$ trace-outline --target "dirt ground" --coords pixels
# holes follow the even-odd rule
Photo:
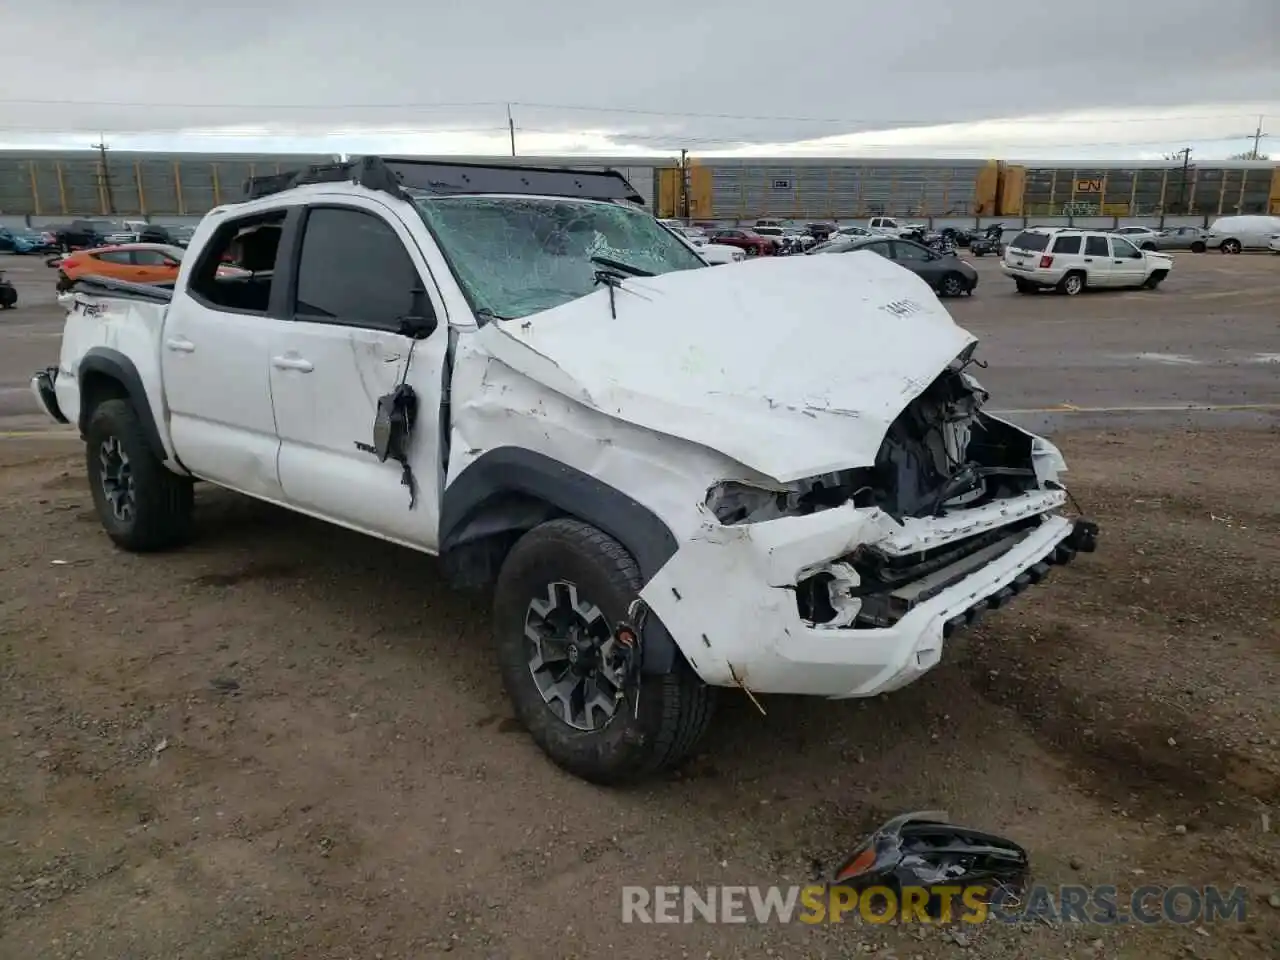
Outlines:
[[[1078,500],[1102,524],[1102,545],[950,647],[942,665],[914,687],[868,703],[767,698],[764,717],[742,697],[725,700],[700,755],[672,777],[632,791],[598,790],[556,771],[512,719],[488,652],[485,599],[456,596],[442,586],[432,560],[217,490],[200,491],[200,541],[180,553],[139,558],[113,550],[93,515],[77,443],[46,438],[0,440],[0,677],[0,958],[182,958],[599,957],[671,958],[788,957],[1265,957],[1280,951],[1280,496],[1280,431],[1089,434],[1063,437]],[[622,885],[801,883],[840,860],[866,829],[890,814],[924,807],[1008,835],[1029,847],[1037,881],[1134,887],[1142,883],[1247,886],[1246,922],[1111,926],[1042,922],[950,930],[874,925],[622,925]]]

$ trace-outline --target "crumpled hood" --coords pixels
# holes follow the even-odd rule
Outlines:
[[[872,463],[892,420],[976,338],[955,324],[924,280],[872,252],[757,260],[731,269],[707,268],[626,280],[614,293],[617,317],[611,317],[608,289],[523,319],[489,322],[476,336],[495,359],[559,392],[613,417],[711,448],[781,483]]]

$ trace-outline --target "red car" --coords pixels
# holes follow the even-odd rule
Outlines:
[[[710,242],[739,247],[750,257],[777,254],[777,242],[772,238],[761,235],[750,229],[742,228],[722,228],[710,232],[708,238]]]

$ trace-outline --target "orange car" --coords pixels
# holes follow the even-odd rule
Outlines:
[[[137,283],[170,283],[176,280],[185,252],[183,248],[166,244],[134,243],[107,246],[72,252],[58,263],[57,289],[62,292],[79,278],[86,276],[98,276]]]

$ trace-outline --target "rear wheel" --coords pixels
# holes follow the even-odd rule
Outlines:
[[[1142,244],[1141,249],[1145,251],[1154,251],[1157,249],[1156,245],[1152,242],[1148,241],[1148,242]]]
[[[111,399],[101,403],[93,410],[86,428],[86,467],[95,508],[108,535],[117,545],[134,552],[149,552],[179,545],[189,539],[193,524],[194,499],[192,481],[169,471],[151,449],[138,414],[127,399]]]
[[[1060,282],[1057,287],[1059,292],[1069,296],[1074,296],[1083,292],[1086,286],[1086,279],[1084,273],[1077,271],[1071,271]]]
[[[1036,292],[1037,288],[1036,286],[1021,278],[1014,278],[1017,292],[1021,294],[1031,294]]]
[[[1242,246],[1239,240],[1233,239],[1228,239],[1223,241],[1220,249],[1223,254],[1241,254]]]
[[[0,309],[10,309],[15,306],[18,300],[18,295],[16,289],[12,287],[0,287]]]
[[[681,657],[670,674],[641,677],[638,690],[624,690],[624,682],[610,664],[614,625],[623,619],[644,584],[637,563],[621,544],[595,527],[573,518],[558,518],[534,528],[518,541],[504,561],[494,594],[493,621],[500,671],[514,710],[539,747],[560,767],[586,780],[606,785],[636,780],[675,764],[693,748],[709,724],[715,691],[703,684]]]

